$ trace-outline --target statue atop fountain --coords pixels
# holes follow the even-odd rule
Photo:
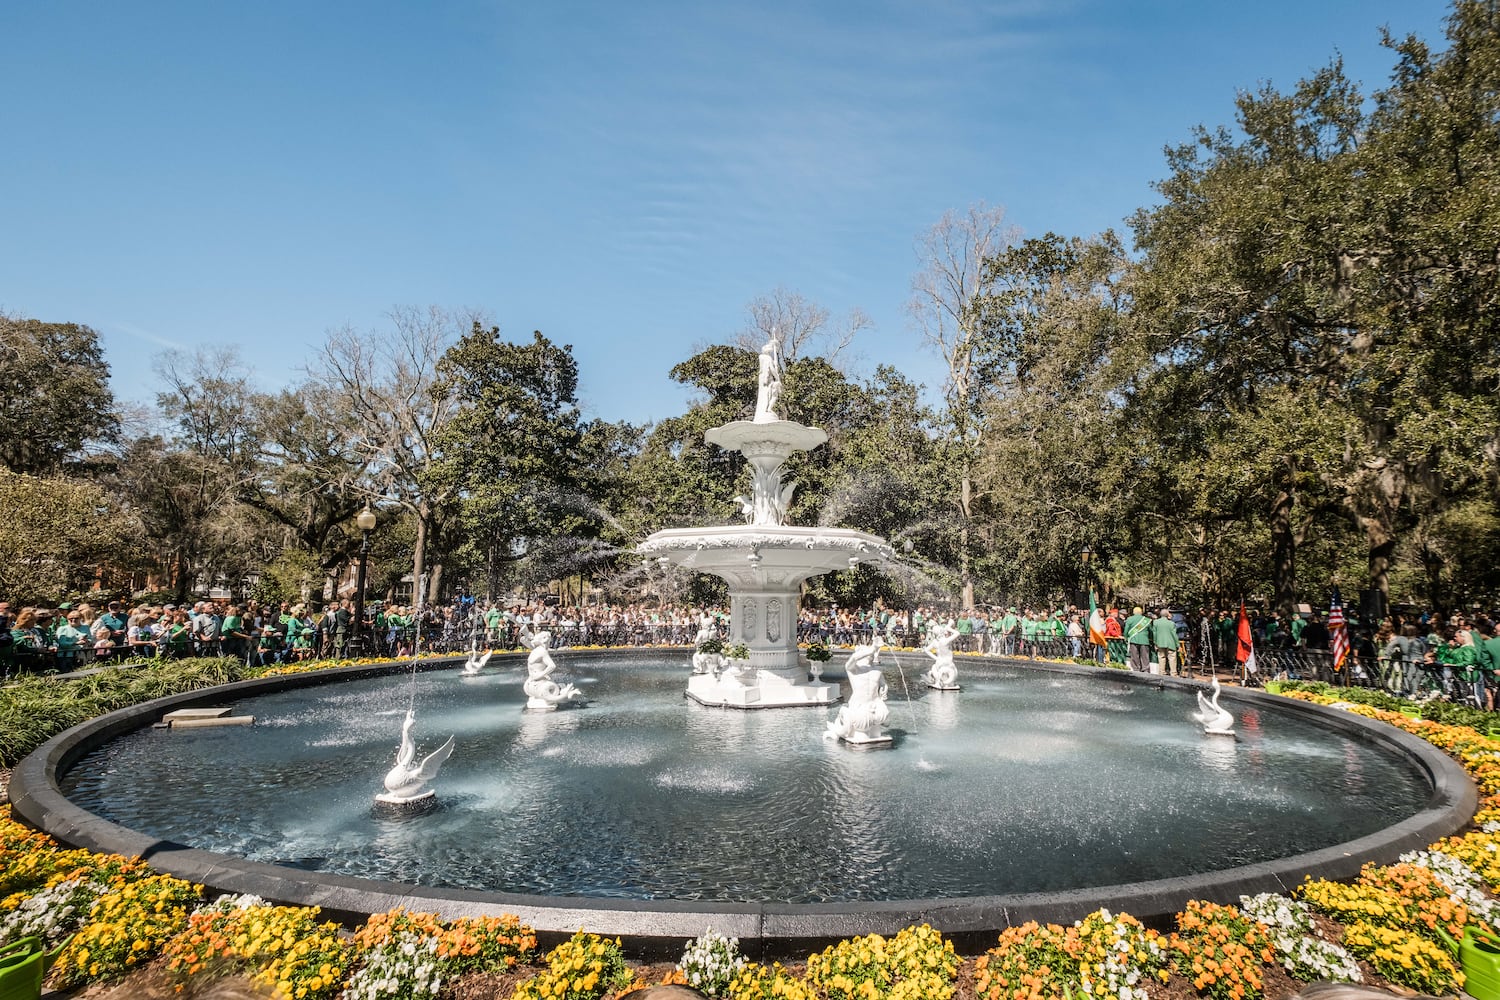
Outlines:
[[[560,685],[550,679],[550,674],[558,667],[550,655],[551,632],[545,630],[522,637],[532,647],[527,662],[528,679],[524,683],[523,690],[528,696],[525,711],[546,711],[555,710],[559,704],[581,698],[581,692],[572,684]]]
[[[840,700],[837,684],[808,680],[795,639],[802,583],[813,576],[836,570],[850,570],[865,562],[882,565],[896,557],[883,538],[850,529],[799,527],[786,523],[797,483],[784,480],[785,464],[794,453],[814,449],[828,440],[825,431],[779,417],[784,367],[783,346],[774,332],[758,354],[757,398],[752,420],[740,419],[704,432],[706,442],[743,454],[750,466],[751,487],[733,500],[744,523],[657,531],[638,546],[639,555],[725,578],[730,588],[731,618],[724,642],[748,646],[748,663],[732,671],[700,671],[697,658],[688,682],[687,696],[705,705],[739,708],[829,705]]]
[[[840,708],[836,717],[828,723],[824,736],[828,739],[838,739],[849,744],[862,747],[890,743],[893,738],[881,728],[890,716],[886,700],[888,689],[882,673],[878,668],[880,650],[884,641],[878,634],[870,644],[856,645],[845,664],[845,670],[851,689],[848,703]]]
[[[933,663],[923,678],[926,686],[932,689],[944,691],[953,691],[961,689],[957,683],[957,671],[954,662],[952,647],[954,642],[960,634],[957,627],[950,621],[937,624],[929,633],[924,652],[933,658]]]
[[[758,390],[754,421],[758,423],[778,422],[780,418],[776,411],[780,398],[784,366],[779,338],[774,330],[767,342],[760,350],[758,361]]]
[[[400,744],[398,748],[395,766],[388,772],[384,780],[385,792],[375,796],[376,802],[383,805],[408,808],[433,798],[436,793],[427,786],[437,775],[442,765],[451,755],[456,744],[452,736],[437,750],[427,756],[419,765],[415,763],[416,745],[411,735],[415,720],[415,712],[409,710],[404,719]]]

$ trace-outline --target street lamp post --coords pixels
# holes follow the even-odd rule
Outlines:
[[[376,516],[367,503],[365,507],[356,517],[356,526],[361,530],[362,535],[356,581],[354,620],[354,628],[360,652],[365,654],[364,621],[364,611],[367,563],[370,534],[376,526],[377,521]]]

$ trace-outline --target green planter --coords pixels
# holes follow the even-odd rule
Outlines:
[[[1400,714],[1410,719],[1419,720],[1421,719],[1420,709],[1416,708],[1403,708],[1405,707],[1399,709]]]
[[[1500,942],[1486,934],[1482,934],[1472,925],[1466,929],[1458,948],[1459,962],[1465,974],[1465,991],[1476,1000],[1500,1000]]]
[[[1268,693],[1281,694],[1283,682],[1272,680],[1264,682],[1264,690]]]
[[[40,997],[46,959],[40,940],[34,937],[20,939],[0,949],[0,1000],[36,1000]]]

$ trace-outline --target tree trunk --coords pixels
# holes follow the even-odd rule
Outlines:
[[[1296,540],[1293,528],[1292,514],[1295,501],[1295,493],[1287,476],[1273,498],[1270,515],[1270,527],[1272,547],[1272,576],[1277,610],[1288,620],[1296,613]]]
[[[1388,573],[1390,564],[1396,545],[1395,533],[1380,519],[1371,517],[1363,519],[1369,547],[1368,558],[1368,571],[1371,590],[1379,591],[1383,606],[1389,607],[1389,586]]]
[[[438,602],[441,591],[441,581],[444,567],[441,562],[434,564],[429,574],[428,589],[425,599],[425,605],[430,607],[435,606]]]
[[[429,531],[430,508],[423,504],[417,506],[414,512],[416,516],[416,533],[413,554],[413,575],[412,586],[413,604],[421,602],[420,590],[423,576],[426,571],[426,548]]]
[[[974,603],[974,585],[971,572],[969,546],[970,533],[972,484],[966,457],[965,466],[960,485],[960,528],[959,551],[959,573],[961,585],[961,610],[973,609]]]

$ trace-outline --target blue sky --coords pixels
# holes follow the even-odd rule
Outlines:
[[[0,310],[99,329],[120,398],[146,400],[157,390],[151,361],[165,349],[236,343],[266,389],[295,379],[329,328],[376,329],[393,305],[483,308],[512,340],[538,329],[575,349],[588,414],[641,422],[681,413],[688,395],[666,373],[703,344],[726,341],[748,324],[746,304],[783,286],[841,315],[860,307],[876,324],[855,346],[866,372],[884,360],[935,386],[942,374],[906,318],[917,236],[950,209],[999,204],[1026,233],[1088,234],[1123,224],[1164,174],[1163,146],[1187,140],[1193,124],[1232,124],[1235,92],[1268,81],[1285,90],[1339,54],[1367,92],[1385,83],[1394,58],[1379,46],[1379,26],[1422,35],[1439,48],[1446,5],[1428,0],[1263,0],[1259,3],[1080,0],[797,2],[440,2],[10,3],[0,8],[0,219]]]

